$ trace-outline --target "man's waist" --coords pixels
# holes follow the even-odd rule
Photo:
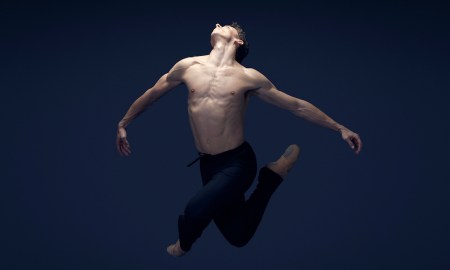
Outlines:
[[[219,153],[213,154],[206,153],[198,151],[198,155],[197,159],[196,159],[186,166],[188,166],[188,167],[192,165],[200,159],[222,159],[234,155],[242,150],[247,147],[250,147],[250,145],[247,141],[243,141],[238,146],[233,148]]]

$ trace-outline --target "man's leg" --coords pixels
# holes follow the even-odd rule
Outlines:
[[[180,257],[186,254],[188,252],[183,250],[182,250],[180,245],[180,241],[178,240],[177,239],[176,243],[172,244],[167,247],[167,252],[171,255],[176,257]]]
[[[256,188],[247,201],[242,200],[241,202],[237,201],[233,206],[226,209],[214,217],[214,221],[224,236],[232,245],[240,247],[245,246],[253,236],[260,223],[267,205],[272,195],[285,177],[296,161],[299,153],[299,147],[295,144],[289,146],[278,160],[267,165],[260,170],[258,179],[258,183]]]
[[[209,224],[216,213],[220,212],[229,205],[243,197],[242,188],[243,178],[247,179],[250,175],[246,172],[240,176],[229,172],[239,171],[239,169],[230,168],[214,175],[210,181],[190,200],[184,210],[184,214],[179,216],[178,220],[179,240],[174,244],[167,247],[167,252],[172,255],[178,257],[183,255],[190,250],[192,245],[201,235],[203,231]]]

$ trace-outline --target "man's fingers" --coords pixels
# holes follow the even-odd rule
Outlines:
[[[120,139],[118,139],[116,145],[118,151],[121,156],[123,156],[122,145],[122,141],[121,143]]]
[[[120,155],[124,156],[122,155],[124,155],[123,149],[123,146],[122,145],[120,141],[118,147]]]
[[[354,152],[358,155],[361,150],[362,144],[360,139],[358,138],[360,137],[355,137],[351,139],[353,140],[352,141],[354,144],[356,149],[355,149],[356,151]]]
[[[120,155],[120,146],[118,141],[117,139],[116,146],[117,150],[119,153]]]
[[[346,139],[346,141],[351,148],[354,149],[355,146],[354,145],[351,139]]]
[[[123,145],[126,150],[129,151],[130,147],[130,146],[129,142],[125,139],[123,141]]]
[[[358,142],[356,138],[353,138],[352,141],[355,147],[354,149],[356,154],[358,154],[359,150],[359,146]]]
[[[130,147],[130,145],[126,139],[124,141],[123,147],[124,145],[124,149],[128,156],[131,152]]]
[[[128,143],[127,138],[127,134],[125,128],[119,128],[117,134],[117,139],[116,141],[117,149],[122,156],[126,155],[127,156],[131,153],[129,141]]]
[[[130,146],[129,142],[125,139],[124,144],[128,149]]]
[[[355,152],[355,154],[359,154],[362,148],[362,143],[360,139],[358,134],[351,132],[347,132],[349,133],[344,133],[343,132],[342,137]]]
[[[358,135],[356,135],[356,136],[352,138],[352,140],[356,147],[358,151],[359,152],[361,148],[361,141]]]
[[[129,154],[130,153],[131,153],[126,147],[125,145],[121,145],[121,151],[123,155],[128,156]]]
[[[131,152],[130,147],[126,145],[125,146],[124,148],[128,156]]]
[[[127,148],[125,146],[123,150],[125,155],[128,156],[129,154],[129,152]]]
[[[357,140],[358,144],[358,153],[361,151],[362,147],[362,142],[358,136]]]
[[[124,156],[128,156],[131,152],[130,148],[130,144],[128,142],[125,137],[121,138],[118,138],[117,141],[117,148],[120,154],[120,155]]]

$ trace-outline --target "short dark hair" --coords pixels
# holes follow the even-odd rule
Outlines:
[[[248,55],[249,51],[249,45],[246,39],[246,34],[245,32],[240,25],[236,22],[232,22],[231,27],[235,28],[237,30],[239,38],[239,40],[240,38],[243,42],[244,43],[237,48],[235,58],[237,62],[241,63],[244,58]]]

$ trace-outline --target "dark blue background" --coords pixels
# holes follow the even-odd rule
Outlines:
[[[10,1],[0,7],[1,47],[2,178],[1,182],[2,218],[0,265],[2,269],[413,269],[450,269],[448,136],[449,68],[449,9],[438,2],[318,1],[245,3],[221,1],[216,3],[138,2],[49,2],[33,3]],[[115,149],[116,126],[132,103],[178,60],[188,56],[209,54],[209,36],[216,22],[226,24],[237,20],[245,28],[251,47],[250,54],[243,64],[260,70],[280,89],[291,95],[310,101],[340,123],[361,135],[364,145],[361,155],[356,156],[338,133],[307,122],[257,99],[251,101],[246,118],[246,138],[254,147],[260,166],[277,158],[289,143],[298,143],[302,149],[299,162],[274,196],[252,241],[242,249],[229,246],[212,223],[186,257],[175,259],[166,254],[165,247],[177,239],[177,218],[188,200],[200,187],[198,165],[187,169],[186,164],[197,156],[188,124],[185,86],[178,87],[151,107],[127,127],[133,154],[122,158]]]

